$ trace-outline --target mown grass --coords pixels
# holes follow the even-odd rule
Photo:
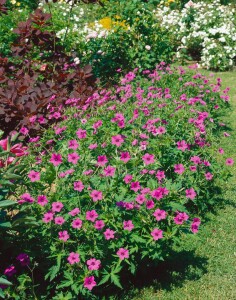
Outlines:
[[[206,217],[207,223],[203,224],[199,233],[197,236],[189,236],[182,239],[181,246],[172,258],[168,261],[160,265],[156,268],[145,272],[135,279],[132,289],[121,299],[144,300],[198,300],[236,300],[236,237],[235,233],[236,221],[236,190],[235,186],[236,182],[236,169],[235,164],[232,170],[233,176],[227,183],[227,189],[224,194],[225,205],[214,212],[209,212]],[[236,72],[215,73],[215,78],[221,77],[223,81],[222,84],[223,88],[228,86],[232,88],[230,93],[232,109],[231,113],[225,117],[225,121],[232,129],[230,138],[221,137],[223,140],[221,144],[228,154],[228,157],[233,157],[236,162],[236,136],[235,132],[236,128]],[[202,71],[208,76],[210,72]]]

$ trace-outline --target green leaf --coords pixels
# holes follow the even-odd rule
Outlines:
[[[0,208],[5,207],[7,207],[13,205],[17,203],[16,201],[8,200],[3,200],[5,201],[1,201],[0,204]]]
[[[107,273],[109,274],[107,274],[104,276],[103,277],[101,281],[100,281],[98,285],[101,285],[109,281],[109,280],[111,276],[111,274]]]
[[[57,265],[58,271],[60,269],[61,265],[61,259],[62,255],[60,253],[57,257]]]
[[[79,289],[76,283],[71,286],[72,291],[74,291],[78,296],[79,292]]]
[[[2,186],[7,185],[14,186],[14,183],[13,183],[8,180],[0,180],[0,185],[4,185]]]
[[[135,234],[133,234],[132,237],[133,241],[135,241],[139,243],[146,243],[146,240],[139,236]]]
[[[51,282],[57,275],[57,274],[59,271],[58,267],[56,265],[50,268],[48,273],[46,274],[45,278],[47,281],[48,277]]]
[[[62,288],[71,286],[73,283],[73,281],[63,281],[59,286],[58,284],[57,288],[60,289]]]
[[[1,152],[0,153],[0,157],[4,156],[10,153],[8,152],[10,151],[3,151]]]
[[[112,273],[115,274],[120,272],[122,268],[122,266],[118,265],[114,268],[116,269],[112,269]],[[119,262],[120,262],[120,261],[119,260]]]
[[[34,217],[29,217],[25,216],[27,217],[21,217],[15,220],[12,224],[13,227],[18,226],[22,224],[23,225],[31,225],[38,226],[39,224]]]
[[[148,187],[152,190],[153,190],[158,187],[158,185],[157,180],[151,179],[150,178],[147,182],[147,187]]]
[[[13,284],[9,281],[2,277],[0,277],[0,284],[7,285],[9,286]]]
[[[185,212],[187,213],[188,211],[185,206],[179,203],[174,202],[170,202],[168,206],[172,209],[171,210],[175,211],[179,210],[177,211]]]
[[[130,265],[130,270],[131,274],[134,274],[136,270],[136,268],[135,264],[131,262]]]
[[[4,299],[5,297],[5,296],[2,289],[0,287],[0,297]]]
[[[22,177],[22,176],[15,174],[10,173],[6,173],[4,177],[6,179],[21,179]]]
[[[122,286],[119,279],[119,276],[115,274],[111,273],[111,282],[112,282],[117,286],[122,289]]]
[[[2,222],[4,223],[0,223],[0,227],[5,228],[11,228],[12,226],[10,222]]]

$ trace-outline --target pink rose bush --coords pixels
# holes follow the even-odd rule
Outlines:
[[[24,159],[24,165],[27,170],[27,186],[19,186],[18,207],[36,218],[39,226],[29,228],[22,234],[30,245],[32,236],[37,236],[39,253],[34,253],[34,258],[39,264],[38,269],[45,277],[48,290],[69,291],[75,299],[80,293],[88,298],[102,284],[114,283],[120,287],[119,273],[124,269],[134,273],[142,260],[157,261],[165,258],[174,241],[183,233],[196,234],[200,228],[201,218],[208,207],[213,204],[215,190],[227,177],[234,162],[219,149],[222,126],[219,125],[219,113],[227,108],[228,103],[220,97],[220,83],[210,84],[202,74],[186,74],[182,68],[174,70],[162,63],[153,71],[146,70],[141,78],[137,70],[129,81],[123,80],[121,85],[108,89],[104,89],[89,98],[83,107],[74,107],[67,110],[65,119],[59,126],[67,128],[57,136],[51,127],[44,134],[38,142],[38,148],[34,148],[34,141],[30,149],[30,155]],[[41,155],[41,162],[35,165],[35,156]],[[47,269],[40,266],[42,258]]]

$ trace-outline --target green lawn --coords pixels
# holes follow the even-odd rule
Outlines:
[[[232,170],[234,175],[227,184],[228,188],[225,192],[224,197],[226,205],[214,213],[208,213],[206,223],[202,225],[201,230],[197,236],[188,236],[183,239],[181,248],[172,258],[147,274],[141,274],[134,284],[134,286],[131,290],[123,299],[141,300],[176,300],[180,299],[193,300],[236,300],[236,236],[235,232],[236,224],[236,211],[235,207],[236,201],[235,185],[236,181],[236,165]],[[235,150],[236,144],[236,71],[232,72],[216,73],[214,78],[221,77],[223,81],[223,87],[231,86],[231,99],[232,113],[225,117],[225,122],[229,123],[232,129],[230,138],[223,138],[223,147],[228,153],[228,157],[233,157],[236,162],[236,154]],[[208,74],[211,72],[203,71],[202,73]]]

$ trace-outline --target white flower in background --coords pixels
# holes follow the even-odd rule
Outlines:
[[[80,64],[80,59],[77,57],[74,58],[74,62],[76,65]]]
[[[149,51],[151,48],[151,46],[150,45],[146,45],[145,48],[145,49]]]
[[[194,7],[195,5],[191,0],[185,4],[185,6],[186,8],[190,7]]]
[[[220,36],[219,41],[225,43],[226,41],[225,37],[221,37]]]
[[[201,61],[202,65],[208,68],[216,69],[220,67],[222,70],[232,66],[233,60],[235,61],[236,43],[236,20],[234,15],[235,9],[230,5],[221,5],[220,0],[214,0],[211,4],[203,2],[194,3],[193,1],[189,1],[181,11],[177,10],[173,10],[165,6],[160,6],[154,11],[154,15],[160,20],[161,25],[164,29],[168,28],[168,31],[172,34],[174,43],[180,44],[176,54],[179,59],[184,54],[180,50],[184,45],[191,54],[191,50],[198,48],[201,49]],[[191,12],[194,12],[194,21],[190,22],[186,22]],[[225,48],[226,45],[229,48]]]

